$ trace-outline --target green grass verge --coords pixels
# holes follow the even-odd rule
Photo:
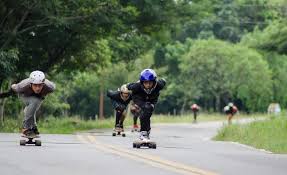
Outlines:
[[[97,128],[110,128],[112,125],[113,121],[112,119],[100,120],[96,121],[92,120],[82,120],[76,117],[72,117],[68,118],[68,117],[63,118],[59,118],[49,117],[43,121],[39,122],[38,126],[41,133],[58,134],[68,134],[73,133],[79,131],[89,130]]]
[[[193,115],[189,114],[191,115],[170,116],[164,115],[153,115],[151,119],[152,123],[189,123],[193,122]],[[197,118],[198,123],[199,122],[216,121],[222,121],[226,120],[226,116],[222,114],[216,113],[209,114],[205,113],[201,113]],[[257,117],[262,116],[262,114],[260,115],[237,115],[233,118],[236,119],[246,118],[253,117]]]
[[[64,117],[58,118],[52,117],[48,117],[38,122],[38,127],[40,131],[40,133],[59,134],[68,134],[73,133],[79,131],[89,130],[97,128],[112,128],[114,120],[115,119],[97,120],[99,121],[89,120],[81,120],[80,118],[76,117]],[[2,124],[0,127],[0,132],[19,132],[22,124],[22,122],[18,120],[14,119],[6,119],[3,126]]]
[[[262,121],[258,121],[247,124],[242,125],[238,124],[231,125],[223,127],[218,133],[214,140],[225,141],[233,141],[241,143],[252,146],[256,148],[263,149],[271,151],[275,153],[287,153],[287,118],[285,115],[280,117],[271,117],[269,119]]]
[[[68,134],[73,133],[78,131],[82,131],[94,129],[107,128],[114,128],[114,118],[111,118],[103,120],[82,120],[76,117],[61,117],[57,118],[53,117],[48,117],[43,119],[38,122],[38,126],[41,133],[58,134]],[[191,115],[174,116],[160,115],[155,115],[151,117],[152,123],[191,123],[193,120],[193,116]],[[0,127],[0,132],[19,132],[21,125],[21,121],[19,120],[11,119],[7,119],[2,127]],[[198,116],[198,122],[226,120],[226,116],[219,114],[205,114],[203,113]],[[127,117],[124,123],[126,127],[132,126],[133,121],[131,117]],[[239,115],[234,118],[245,118],[250,116],[243,115]]]

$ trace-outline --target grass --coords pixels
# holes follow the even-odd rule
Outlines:
[[[41,133],[58,134],[68,134],[73,133],[78,131],[82,131],[89,130],[97,128],[97,129],[104,128],[114,128],[114,118],[111,118],[103,120],[82,120],[77,117],[62,117],[58,118],[52,117],[48,117],[43,119],[38,122],[38,126]],[[155,115],[151,117],[152,123],[191,123],[193,120],[193,116],[191,115],[174,116],[160,115]],[[22,121],[14,119],[9,119],[7,116],[7,119],[4,124],[4,125],[0,127],[0,132],[19,132]],[[226,120],[226,117],[224,115],[216,114],[205,114],[203,113],[198,116],[198,122],[211,121]],[[125,126],[132,126],[133,121],[131,117],[127,117],[125,121]],[[251,116],[244,115],[240,115],[235,118],[245,118]]]
[[[41,133],[57,134],[61,133],[62,134],[70,134],[79,131],[89,130],[97,128],[111,128],[113,125],[113,120],[111,119],[101,120],[97,121],[91,120],[82,120],[76,117],[72,117],[68,118],[69,117],[62,118],[58,118],[50,117],[46,119],[45,120],[41,122],[40,121],[38,126]]]
[[[58,134],[70,134],[79,131],[89,130],[97,128],[111,128],[113,125],[114,120],[112,119],[101,120],[97,121],[89,120],[81,120],[80,118],[76,117],[65,117],[61,118],[49,117],[38,122],[38,127],[41,133]],[[19,132],[21,127],[21,121],[19,122],[18,120],[14,119],[6,119],[4,125],[0,126],[0,132]]]
[[[0,132],[11,132],[13,133],[18,132],[20,131],[19,126],[20,126],[20,122],[19,121],[15,119],[8,118],[6,119],[5,120],[4,124],[1,124],[0,127]]]
[[[189,114],[189,115],[172,116],[162,115],[153,115],[151,119],[152,123],[189,123],[193,122],[193,115]],[[212,113],[210,114],[206,113],[202,113],[198,115],[197,120],[198,122],[217,121],[222,121],[226,120],[226,116],[222,114],[216,113]],[[235,118],[236,119],[248,118],[253,117],[259,117],[263,115],[258,114],[256,115],[236,115]]]
[[[217,136],[213,139],[223,141],[233,141],[252,146],[256,148],[268,150],[274,153],[287,153],[287,119],[286,115],[278,117],[270,117],[269,119],[262,121],[258,121],[243,125],[237,124],[226,126],[219,131]]]

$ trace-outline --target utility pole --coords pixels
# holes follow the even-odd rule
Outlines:
[[[99,106],[99,119],[104,119],[104,97],[103,88],[101,84],[100,91]]]

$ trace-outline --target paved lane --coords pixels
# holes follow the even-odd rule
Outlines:
[[[128,133],[128,138],[117,137],[117,138],[110,137],[110,131],[95,131],[88,134],[93,135],[98,142],[105,143],[121,148],[146,154],[159,157],[164,160],[168,160],[210,172],[214,172],[218,174],[230,175],[231,174],[239,175],[243,174],[248,175],[252,175],[256,174],[267,175],[274,174],[283,175],[287,175],[287,155],[273,154],[264,150],[260,150],[247,146],[235,143],[227,142],[222,142],[212,141],[211,139],[216,133],[219,128],[223,126],[223,122],[205,122],[207,123],[189,124],[173,124],[153,125],[152,139],[158,142],[158,150],[144,149],[139,151],[132,148],[132,142],[138,135],[133,133]],[[247,120],[243,120],[242,122],[250,122]]]
[[[157,175],[184,174],[192,174],[211,175],[216,174],[231,175],[255,175],[253,174],[268,175],[272,174],[281,175],[287,175],[287,155],[274,154],[261,150],[239,144],[226,142],[217,142],[210,140],[216,133],[218,129],[222,126],[222,122],[206,122],[208,123],[188,124],[171,124],[153,125],[152,135],[152,139],[156,141],[158,146],[156,150],[152,149],[136,149],[132,148],[132,142],[138,137],[138,133],[126,132],[127,137],[111,137],[111,130],[94,130],[90,132],[80,133],[73,135],[42,135],[43,146],[39,147],[31,146],[19,146],[19,134],[0,134],[0,166],[1,174],[9,175],[36,174],[67,174],[76,175],[105,173],[109,175],[121,173],[126,175],[143,174]]]
[[[19,146],[18,140],[19,138],[18,134],[0,134],[0,174],[7,175],[21,175],[25,174],[34,175],[67,175],[74,175],[105,174],[109,175],[118,174],[126,174],[124,175],[135,174],[143,175],[150,174],[169,175],[175,174],[164,169],[154,167],[147,164],[123,157],[107,152],[105,152],[94,147],[94,145],[81,142],[75,135],[42,135],[43,146],[39,147],[33,146]]]

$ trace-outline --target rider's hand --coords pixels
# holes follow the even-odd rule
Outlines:
[[[12,84],[11,87],[12,90],[15,90],[16,88],[16,84]]]

